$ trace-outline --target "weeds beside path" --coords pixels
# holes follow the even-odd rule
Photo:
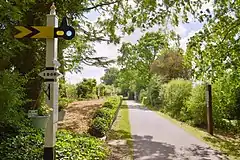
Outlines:
[[[107,139],[107,141],[110,147],[112,152],[110,157],[109,160],[132,160],[133,151],[132,149],[133,147],[131,134],[131,130],[129,122],[129,114],[128,107],[126,104],[126,102],[123,102],[123,105],[122,105],[116,120],[113,125],[112,128],[108,134]]]

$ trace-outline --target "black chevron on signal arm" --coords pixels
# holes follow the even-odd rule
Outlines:
[[[31,31],[33,32],[28,34],[29,35],[24,36],[24,38],[27,37],[25,38],[30,38],[35,35],[39,33],[40,33],[40,31],[30,26],[23,26],[26,28]]]

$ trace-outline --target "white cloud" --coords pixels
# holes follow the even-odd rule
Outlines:
[[[187,28],[184,27],[183,24],[178,25],[180,26],[174,28],[174,31],[182,37],[185,37],[187,33],[188,29],[187,31]]]

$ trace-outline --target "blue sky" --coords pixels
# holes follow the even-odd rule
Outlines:
[[[83,69],[81,73],[66,73],[66,80],[68,83],[75,84],[79,82],[84,78],[95,78],[99,84],[101,78],[104,74],[104,68],[89,66],[83,66]],[[194,35],[194,33],[201,29],[202,25],[198,22],[191,22],[187,24],[180,24],[175,30],[181,37],[181,48],[185,49],[186,48],[186,44],[189,38]],[[105,56],[110,58],[111,59],[115,59],[119,55],[118,50],[120,47],[120,45],[116,45],[103,43],[98,43],[95,45],[96,55],[94,56]],[[136,42],[143,34],[138,28],[134,33],[129,36],[125,36],[122,40],[126,42],[127,41],[132,43],[136,43]],[[98,16],[99,15],[95,12],[92,12],[86,16],[92,21],[95,21]],[[154,31],[158,28],[156,27],[151,29],[150,30],[150,31]]]

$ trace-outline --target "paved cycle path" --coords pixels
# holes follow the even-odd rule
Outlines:
[[[134,152],[134,160],[228,160],[228,158],[223,155],[218,151],[211,149],[208,145],[196,138],[168,120],[160,116],[156,113],[147,109],[134,101],[127,101],[129,109],[129,116],[131,128],[131,133],[133,138]]]

